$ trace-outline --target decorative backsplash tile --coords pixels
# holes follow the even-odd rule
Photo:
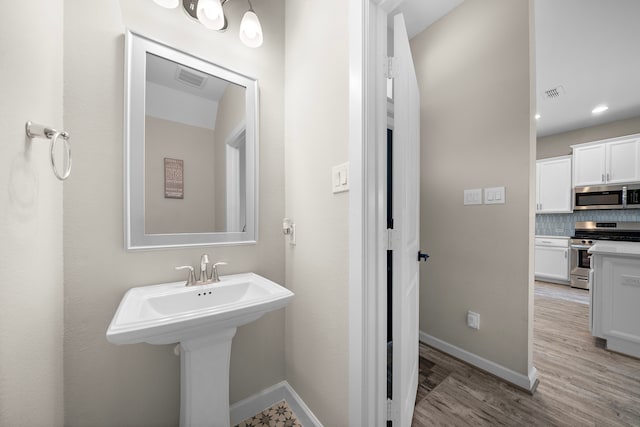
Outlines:
[[[624,210],[596,210],[578,211],[567,214],[536,214],[536,235],[561,236],[572,236],[574,233],[575,222],[586,221],[613,222],[619,222],[640,221],[640,209],[628,209]]]

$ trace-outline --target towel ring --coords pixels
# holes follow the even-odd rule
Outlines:
[[[59,180],[64,181],[69,177],[71,170],[72,165],[71,148],[68,135],[64,132],[59,132],[57,131],[52,134],[51,138],[50,147],[50,159],[52,167],[54,174]],[[61,176],[58,170],[55,161],[54,153],[55,149],[55,145],[57,141],[61,136],[65,147],[68,160],[67,168]]]
[[[66,180],[70,175],[72,163],[71,150],[70,141],[69,143],[70,136],[66,131],[57,131],[57,130],[27,121],[25,127],[26,135],[31,139],[38,137],[41,138],[45,138],[50,140],[50,161],[55,177],[62,181]],[[62,138],[67,156],[68,162],[66,169],[62,175],[60,174],[56,165],[54,153],[56,144],[60,138]]]

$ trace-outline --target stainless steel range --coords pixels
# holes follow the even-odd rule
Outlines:
[[[575,222],[575,234],[570,241],[571,255],[570,278],[571,286],[576,288],[589,289],[588,273],[589,275],[591,254],[588,253],[588,249],[598,241],[606,240],[611,241],[621,241],[640,242],[640,222],[588,222]]]

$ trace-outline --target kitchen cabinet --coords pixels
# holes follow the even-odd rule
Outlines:
[[[603,242],[597,243],[588,251],[592,253],[592,270],[590,274],[591,286],[591,323],[592,335],[607,340],[607,349],[640,358],[640,300],[640,243],[620,242]]]
[[[535,279],[540,280],[568,284],[569,282],[569,237],[564,237],[536,236],[535,241]]]
[[[564,156],[541,160],[536,161],[536,213],[572,213],[572,160],[571,156]]]
[[[640,134],[626,136],[593,143],[576,145],[572,146],[573,152],[573,186],[581,186],[624,183],[640,181]]]

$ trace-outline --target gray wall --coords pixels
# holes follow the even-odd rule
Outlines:
[[[226,144],[232,132],[236,131],[241,122],[246,119],[246,102],[245,89],[237,85],[229,84],[226,89],[224,94],[220,100],[217,113],[215,133],[216,144],[214,161],[215,177],[215,190],[217,197],[221,202],[216,204],[215,208],[216,226],[218,230],[226,229]]]
[[[284,253],[281,222],[284,212],[283,116],[284,100],[284,2],[277,0],[255,0],[252,5],[262,20],[266,43],[259,49],[247,49],[236,36],[239,22],[246,4],[232,1],[225,9],[231,18],[230,30],[223,34],[208,30],[187,18],[181,9],[166,10],[149,1],[131,0],[99,0],[93,1],[67,0],[64,10],[64,76],[65,123],[77,142],[74,147],[74,177],[65,188],[64,228],[65,320],[65,426],[174,426],[178,424],[179,402],[179,360],[173,353],[173,346],[134,345],[118,346],[106,342],[105,332],[123,294],[130,287],[181,280],[184,273],[174,271],[175,265],[196,264],[202,252],[208,252],[212,261],[226,261],[230,264],[222,270],[222,274],[253,271],[279,283],[284,283]],[[252,246],[155,251],[128,253],[123,249],[123,35],[126,27],[226,67],[258,78],[260,83],[260,201],[259,244]],[[284,314],[281,310],[239,329],[232,348],[230,386],[231,401],[237,401],[284,379]]]
[[[49,142],[43,139],[27,142],[24,126],[27,119],[63,130],[62,102],[63,88],[62,0],[37,0],[15,6],[6,3],[0,19],[0,51],[1,73],[0,131],[2,137],[0,151],[0,426],[62,426],[63,420],[63,312],[62,203],[63,184],[55,178],[49,163]],[[74,147],[81,143],[72,132]]]
[[[532,248],[535,144],[532,121],[533,63],[530,57],[530,5],[528,0],[468,0],[411,41],[411,45],[421,93],[421,231],[422,249],[432,256],[421,268],[420,329],[427,334],[524,375],[528,375],[531,365],[531,329]],[[506,186],[506,205],[463,206],[463,189]],[[476,331],[466,326],[466,314],[469,309],[481,314],[481,328]]]
[[[597,126],[590,127],[543,137],[537,139],[537,159],[543,159],[565,155],[572,154],[571,145],[611,138],[633,134],[640,133],[640,117],[636,117],[628,119],[617,121]]]
[[[286,269],[287,285],[297,294],[286,312],[286,378],[325,426],[348,426],[348,193],[331,194],[331,167],[348,160],[348,40],[347,15],[344,1],[332,0],[323,2],[286,0],[286,94],[285,98],[286,122],[285,126],[286,216],[296,223],[297,245],[286,249]]]
[[[216,227],[216,206],[221,204],[224,211],[224,174],[221,194],[216,192],[215,167],[215,147],[214,130],[192,126],[172,121],[146,116],[145,121],[145,233],[152,234],[226,231],[223,222],[221,227]],[[164,158],[183,159],[183,199],[165,197],[165,181]]]

